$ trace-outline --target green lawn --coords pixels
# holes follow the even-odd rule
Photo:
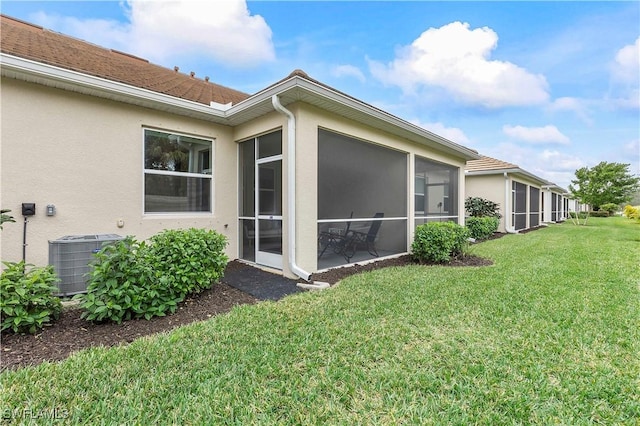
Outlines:
[[[63,362],[1,374],[3,415],[17,414],[17,423],[29,416],[55,414],[61,422],[88,424],[486,424],[637,424],[640,420],[640,226],[624,218],[592,219],[587,227],[577,227],[568,222],[523,235],[510,235],[473,246],[472,253],[495,260],[494,266],[479,268],[455,268],[420,266],[386,269],[352,277],[330,290],[292,296],[279,302],[239,307],[230,313],[159,336],[144,338],[124,347],[83,351]]]

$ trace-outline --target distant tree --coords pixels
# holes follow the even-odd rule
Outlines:
[[[602,205],[609,203],[620,205],[631,200],[633,196],[640,188],[640,178],[631,174],[628,169],[630,165],[621,163],[611,163],[603,161],[591,168],[585,167],[576,170],[575,174],[576,178],[572,180],[569,186],[569,190],[579,202],[590,205],[594,210],[598,210]]]

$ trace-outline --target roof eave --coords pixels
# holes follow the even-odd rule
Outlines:
[[[479,159],[480,155],[475,151],[444,138],[429,131],[362,102],[297,75],[274,85],[238,103],[227,111],[231,123],[235,125],[253,118],[253,114],[246,114],[258,105],[262,105],[266,109],[270,108],[272,95],[278,95],[281,99],[281,104],[286,105],[298,101],[302,101],[335,112],[366,124],[421,144],[430,145],[434,148],[462,158],[466,161]]]
[[[186,100],[102,78],[38,62],[0,52],[0,67],[1,75],[7,77],[48,86],[112,100],[155,109],[226,124],[226,111],[192,101]]]
[[[192,117],[232,126],[244,123],[272,111],[271,96],[279,95],[283,106],[298,101],[303,101],[340,114],[387,132],[450,154],[467,161],[481,158],[477,152],[448,140],[429,131],[355,99],[296,75],[270,87],[228,108],[220,109],[210,106],[118,82],[3,53],[0,53],[0,71],[3,76],[85,94]]]
[[[499,174],[502,175],[505,173],[513,175],[521,175],[527,177],[527,178],[539,183],[541,187],[543,187],[550,182],[537,176],[523,169],[519,168],[509,168],[507,169],[498,169],[482,170],[470,171],[466,170],[465,173],[468,176],[493,175]]]

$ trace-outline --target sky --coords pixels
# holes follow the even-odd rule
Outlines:
[[[197,77],[209,76],[213,82],[252,94],[289,75],[294,69],[301,69],[311,77],[367,103],[485,155],[507,161],[567,189],[578,167],[591,167],[602,161],[627,163],[632,174],[640,174],[640,1],[531,1],[441,1],[247,1],[243,0],[191,1],[1,1],[0,12],[105,47],[131,53],[168,68],[179,67],[181,72],[195,72]]]

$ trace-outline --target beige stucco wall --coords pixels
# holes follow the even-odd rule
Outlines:
[[[11,209],[19,223],[6,224],[1,236],[0,254],[3,260],[18,261],[22,255],[21,202],[35,202],[38,213],[29,219],[27,237],[27,261],[39,265],[48,264],[48,241],[67,235],[102,234],[132,235],[141,241],[166,228],[197,227],[219,231],[228,237],[227,253],[232,260],[238,256],[238,142],[279,129],[283,129],[283,273],[293,276],[288,264],[288,202],[289,184],[286,171],[290,164],[287,148],[291,140],[287,131],[287,117],[275,111],[245,124],[232,128],[208,122],[9,79],[2,79],[1,168],[0,206]],[[313,272],[317,269],[317,196],[318,132],[320,128],[372,143],[383,145],[407,154],[408,186],[407,208],[409,225],[414,223],[413,171],[415,155],[460,167],[459,215],[461,224],[464,219],[464,161],[423,145],[417,144],[303,103],[286,106],[296,116],[296,261],[302,269]],[[143,131],[146,127],[214,139],[213,150],[213,213],[162,215],[143,214]],[[56,215],[48,218],[44,212],[48,203],[56,206]],[[407,232],[407,251],[411,242],[413,226],[409,226]]]
[[[505,221],[511,213],[511,204],[510,199],[511,195],[511,184],[509,180],[509,198],[505,200],[505,179],[503,175],[497,174],[492,174],[488,175],[476,175],[466,176],[466,197],[480,197],[494,202],[499,204],[501,217],[498,232],[506,232]]]
[[[527,209],[526,228],[530,227],[530,219],[529,215],[531,206],[529,187],[534,187],[540,189],[540,197],[539,204],[542,209],[542,190],[539,183],[522,175],[507,174],[507,190],[505,190],[505,178],[503,174],[487,174],[485,175],[466,175],[466,197],[480,197],[490,200],[499,204],[501,217],[498,232],[506,232],[507,227],[511,229],[513,227],[511,215],[512,213],[512,183],[515,181],[527,185],[527,191],[526,195],[527,203]]]
[[[26,261],[39,265],[48,264],[48,242],[66,235],[105,234],[133,235],[143,240],[163,229],[196,227],[216,230],[229,237],[228,255],[234,259],[238,250],[235,236],[237,225],[237,172],[236,149],[231,128],[184,117],[3,78],[2,83],[1,148],[1,207],[10,209],[18,222],[6,224],[1,234],[1,255],[3,260],[16,261],[22,258],[22,225],[21,202],[36,202],[36,215],[30,218],[27,229]],[[143,127],[150,127],[213,139],[214,193],[213,214],[143,215]],[[55,205],[57,213],[52,218],[45,215],[47,204]],[[122,228],[117,226],[118,219],[125,221]]]

